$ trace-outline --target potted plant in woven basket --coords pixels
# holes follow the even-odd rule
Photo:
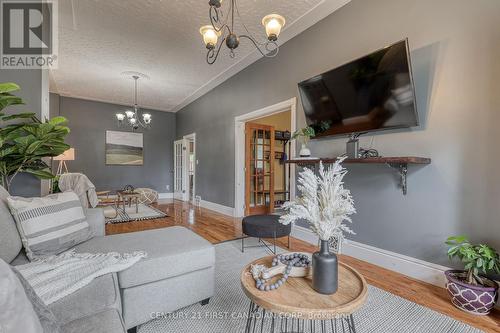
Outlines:
[[[498,284],[494,281],[484,276],[479,276],[480,272],[484,274],[491,272],[500,273],[500,257],[496,250],[485,244],[471,244],[464,235],[455,237],[449,237],[445,243],[449,246],[448,253],[449,259],[458,258],[464,265],[464,270],[448,270],[445,273],[447,279],[446,288],[451,297],[452,303],[457,307],[467,312],[478,315],[487,315],[495,305],[498,295]]]

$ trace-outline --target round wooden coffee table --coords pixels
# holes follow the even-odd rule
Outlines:
[[[319,332],[323,333],[332,332],[356,332],[353,314],[366,302],[367,294],[367,285],[364,277],[351,267],[343,263],[339,263],[338,291],[332,295],[322,295],[313,290],[311,277],[299,278],[289,278],[286,283],[276,290],[270,291],[261,291],[256,288],[255,281],[249,271],[250,265],[255,264],[261,264],[271,268],[273,256],[269,256],[256,260],[245,267],[241,274],[241,283],[243,291],[250,300],[249,308],[245,332],[264,332],[264,327],[266,332]],[[274,279],[282,277],[280,275]]]

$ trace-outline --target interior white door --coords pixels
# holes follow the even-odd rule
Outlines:
[[[196,161],[195,152],[195,135],[194,133],[184,137],[185,143],[184,141],[185,147],[184,172],[183,179],[185,179],[185,190],[184,194],[183,201],[189,201],[194,200],[195,186],[195,171],[196,167],[195,165]]]
[[[181,200],[185,201],[189,201],[189,171],[188,173],[189,165],[189,142],[186,138],[183,141],[183,152],[182,159],[183,157],[182,168],[182,182],[183,186],[182,195],[183,193]]]
[[[185,173],[185,163],[186,149],[185,140],[181,139],[174,142],[174,199],[184,200],[184,196],[186,188]]]

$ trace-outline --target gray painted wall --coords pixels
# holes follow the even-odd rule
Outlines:
[[[152,129],[139,131],[144,133],[144,166],[105,166],[105,130],[112,130],[128,131],[126,127],[118,128],[115,118],[115,113],[124,111],[125,106],[58,96],[51,93],[51,115],[55,116],[57,112],[68,119],[68,125],[71,130],[66,142],[75,148],[76,159],[67,163],[70,172],[84,172],[94,184],[98,190],[113,190],[120,189],[129,183],[135,187],[150,187],[161,193],[171,192],[173,181],[173,143],[175,136],[175,114],[152,110],[143,110],[151,113],[153,118]],[[166,190],[166,185],[170,185],[170,191]]]
[[[500,207],[499,203],[500,183],[498,144],[500,140],[500,91],[497,80],[500,75],[500,25],[500,2],[488,0],[381,0],[373,1],[353,0],[349,4],[284,45],[277,58],[260,60],[181,110],[177,116],[177,137],[196,131],[198,160],[196,191],[205,200],[228,206],[234,206],[234,117],[297,96],[297,83],[403,38],[409,37],[421,125],[418,129],[363,138],[362,147],[372,146],[385,156],[412,155],[432,157],[433,163],[425,167],[411,167],[409,175],[409,193],[404,197],[397,186],[397,175],[386,166],[350,166],[346,183],[353,193],[358,211],[354,218],[354,229],[357,233],[352,239],[367,244],[440,264],[448,264],[443,241],[449,235],[468,234],[476,241],[484,241],[500,248]],[[311,143],[312,152],[318,156],[335,156],[344,152],[344,139],[328,139]],[[304,125],[303,110],[298,106],[298,126]]]
[[[49,96],[49,117],[52,118],[60,115],[60,97],[58,94],[50,93]]]
[[[0,82],[13,82],[18,84],[21,88],[21,90],[15,93],[25,101],[26,105],[8,108],[4,111],[9,114],[25,112],[33,112],[39,117],[41,117],[42,102],[42,70],[26,70],[0,69]],[[14,180],[10,191],[12,195],[27,196],[39,196],[41,191],[40,181],[34,176],[27,174],[18,174]]]

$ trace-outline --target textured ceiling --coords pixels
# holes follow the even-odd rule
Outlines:
[[[215,78],[225,72],[233,74],[249,63],[247,59],[250,54],[257,58],[252,45],[243,40],[233,59],[228,56],[227,48],[223,47],[216,64],[209,66],[205,61],[206,51],[198,31],[199,27],[208,23],[208,0],[59,0],[59,68],[51,71],[50,90],[62,95],[123,104],[133,104],[133,81],[120,76],[123,71],[138,71],[148,75],[151,80],[139,82],[139,106],[166,111],[174,111],[194,98],[195,93],[199,94],[202,88],[208,89],[217,83]],[[260,20],[267,14],[275,12],[285,16],[289,30],[295,35],[300,32],[301,20],[305,20],[304,14],[318,9],[323,2],[338,2],[337,8],[350,0],[239,0],[238,7],[247,27],[254,36],[263,39],[265,35]],[[235,31],[242,32],[242,27],[236,24]]]

